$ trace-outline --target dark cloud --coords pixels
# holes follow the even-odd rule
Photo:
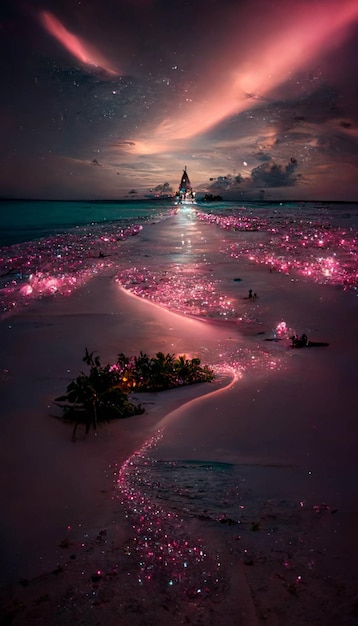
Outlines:
[[[252,170],[251,177],[254,184],[259,187],[282,187],[293,186],[297,181],[297,175],[294,175],[298,165],[296,159],[291,159],[289,163],[285,166],[274,163],[273,164],[265,163]]]
[[[165,183],[157,185],[154,189],[153,191],[156,193],[163,194],[169,194],[173,193],[173,190],[171,186],[168,182],[165,182]]]
[[[236,176],[229,174],[215,178],[211,176],[208,191],[218,193],[227,193],[230,198],[236,191],[237,195],[246,194],[251,195],[254,191],[262,193],[262,188],[279,188],[294,187],[300,177],[297,172],[298,164],[293,156],[286,165],[283,165],[271,162],[266,162],[252,169],[251,173],[246,177],[241,176],[240,174]]]
[[[338,124],[332,128],[330,133],[321,134],[318,139],[318,148],[321,153],[331,155],[331,158],[337,158],[338,156],[342,159],[346,158],[350,160],[356,158],[358,154],[358,138],[356,133],[342,132],[340,130],[340,125]]]
[[[270,161],[271,161],[272,158],[270,154],[263,152],[257,152],[253,155],[257,160],[265,162]]]
[[[208,186],[208,190],[213,191],[226,191],[231,190],[236,184],[236,180],[232,175],[228,174],[227,176],[220,176],[215,179],[210,177],[210,181],[214,181]]]

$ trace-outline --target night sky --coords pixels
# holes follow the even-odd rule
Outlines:
[[[0,0],[0,63],[1,81],[0,104],[0,197],[67,199],[141,198],[168,189],[176,190],[185,164],[196,191],[219,194],[228,199],[358,200],[358,0],[190,0]]]

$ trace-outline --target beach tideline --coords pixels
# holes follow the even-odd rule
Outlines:
[[[243,333],[236,321],[213,323],[174,313],[126,293],[113,281],[113,272],[96,278],[70,296],[44,300],[1,323],[1,385],[2,397],[1,478],[2,610],[14,624],[126,623],[133,624],[201,623],[206,624],[352,624],[357,616],[355,523],[358,511],[357,488],[357,436],[355,376],[357,333],[355,294],[280,275],[241,261],[219,262],[218,242],[231,237],[207,225],[198,226],[181,214],[149,226],[131,242],[125,242],[130,260],[160,267],[170,259],[186,265],[193,255],[207,257],[217,278],[224,280],[241,307],[252,306],[243,300],[252,285],[260,296],[254,305],[258,326]],[[135,531],[121,504],[115,486],[120,465],[160,429],[164,430],[157,454],[172,460],[189,459],[241,465],[252,504],[242,515],[253,529],[250,533],[209,520],[186,519],[188,536],[200,536],[207,553],[220,554],[221,570],[216,588],[202,598],[166,588],[162,579],[139,585],[135,555],[129,553]],[[121,351],[129,354],[163,352],[198,355],[203,362],[222,367],[216,382],[141,397],[146,413],[111,424],[72,444],[71,429],[55,417],[54,398],[65,391],[66,384],[84,367],[81,361],[86,346],[108,361]],[[310,337],[329,341],[329,347],[322,350],[292,350],[287,339],[277,343],[264,341],[281,319]],[[248,368],[236,378],[227,364],[238,347],[276,361],[282,357],[282,368]],[[289,514],[281,502],[298,502]],[[245,280],[235,284],[237,274]]]

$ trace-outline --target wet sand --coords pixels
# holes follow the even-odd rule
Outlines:
[[[355,349],[357,345],[356,296],[277,274],[243,263],[239,267],[219,261],[212,270],[234,290],[233,278],[239,273],[244,282],[235,286],[238,305],[243,307],[248,284],[254,284],[260,297],[254,305],[260,325],[242,334],[239,325],[204,322],[171,312],[120,291],[110,274],[96,278],[69,297],[44,300],[15,317],[2,322],[1,376],[2,405],[1,472],[2,608],[10,624],[168,624],[197,623],[206,624],[353,624],[357,618],[355,521],[358,513],[357,474],[357,422],[355,416]],[[121,464],[160,428],[165,431],[159,450],[168,458],[199,458],[242,464],[256,498],[255,519],[260,529],[246,538],[245,548],[229,529],[218,538],[214,521],[188,528],[189,533],[200,532],[206,545],[222,555],[223,582],[208,598],[178,598],[157,582],[150,593],[136,595],[133,579],[134,561],[127,548],[134,532],[114,492],[115,479]],[[251,369],[235,380],[228,368],[213,383],[140,397],[146,413],[111,425],[71,443],[71,428],[55,418],[54,399],[80,371],[85,347],[98,352],[106,363],[122,352],[128,354],[162,352],[197,354],[204,363],[218,363],[223,353],[235,354],[236,346],[249,350],[265,349],[269,359],[283,358],[282,370]],[[196,236],[204,245],[207,232],[218,241],[224,234],[203,224],[198,227],[178,216],[144,229],[140,239],[128,243],[128,254],[145,257],[147,264],[164,262],[167,256],[186,262],[178,240],[187,227],[193,246]],[[282,318],[314,340],[329,340],[329,348],[291,351],[287,342],[264,342]],[[281,503],[288,499],[303,503],[289,513]],[[151,251],[157,243],[164,253],[162,262]],[[273,539],[272,519],[278,535]]]

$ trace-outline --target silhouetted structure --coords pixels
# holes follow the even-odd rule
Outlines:
[[[195,202],[195,192],[194,192],[188,175],[186,166],[185,166],[182,177],[180,182],[178,191],[176,195],[179,203],[188,202]]]

